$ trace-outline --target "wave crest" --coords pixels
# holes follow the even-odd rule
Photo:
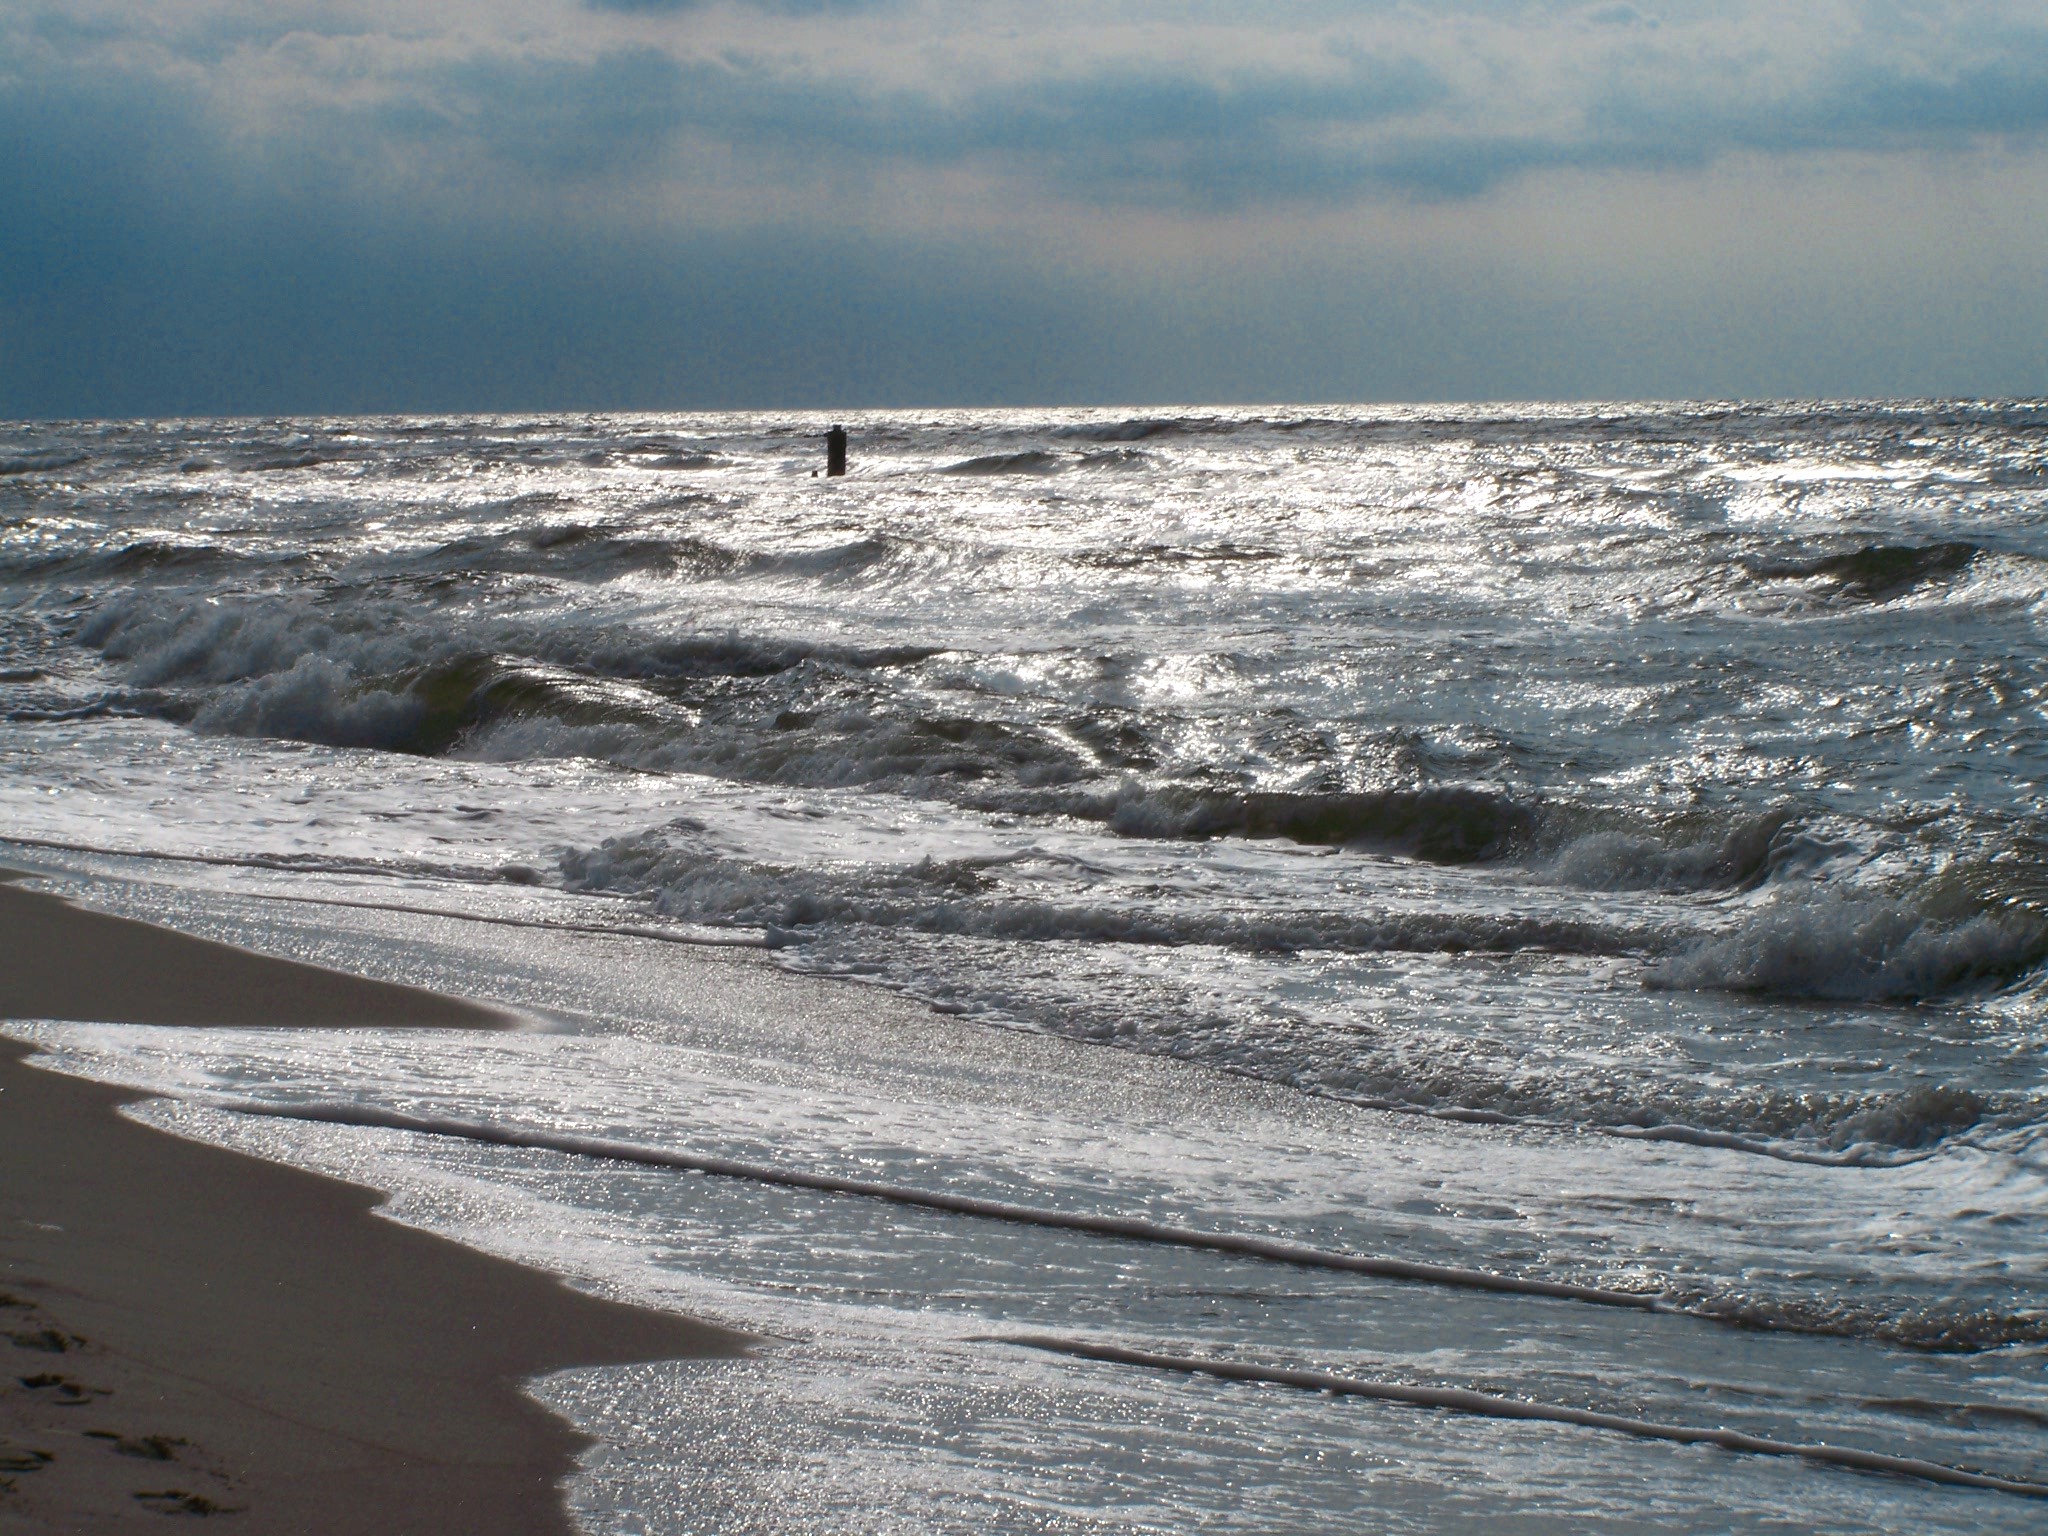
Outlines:
[[[1983,912],[1956,920],[1937,917],[1918,906],[1888,896],[1823,890],[1789,893],[1759,909],[1738,927],[1650,965],[1645,984],[1666,990],[1715,990],[1834,1001],[1917,1002],[1972,988],[2008,983],[2048,958],[2048,926],[2028,914]]]
[[[1840,595],[1878,604],[1903,595],[1928,582],[1954,577],[1968,568],[1983,551],[1976,544],[1960,541],[1945,541],[1928,545],[1872,544],[1810,560],[1778,563],[1759,563],[1749,567],[1757,577],[1820,581],[1833,587]]]
[[[1440,863],[1468,863],[1500,855],[1527,839],[1539,820],[1536,809],[1496,790],[1456,786],[1326,793],[1269,791],[1219,792],[1164,786],[1145,788],[1126,785],[1104,809],[1100,819],[1125,836],[1282,838],[1307,845],[1366,846]]]
[[[952,475],[969,476],[1021,475],[1046,475],[1056,473],[1065,467],[1065,461],[1058,455],[1041,450],[1025,450],[1012,453],[979,456],[949,465],[941,472]]]
[[[1293,911],[1255,915],[1169,908],[1148,904],[1024,897],[1003,892],[987,871],[1010,860],[923,860],[913,865],[853,872],[761,866],[670,843],[660,832],[615,840],[562,854],[561,869],[568,889],[649,895],[663,915],[699,922],[783,930],[848,925],[1007,941],[1105,943],[1174,947],[1204,945],[1250,953],[1313,951],[1511,953],[1533,950],[1584,955],[1624,955],[1643,946],[1647,935],[1574,919],[1514,914],[1390,911],[1369,916]]]
[[[1543,872],[1563,884],[1585,889],[1618,890],[1693,890],[1717,888],[1748,889],[1764,880],[1781,858],[1784,836],[1794,824],[1790,809],[1776,808],[1720,827],[1711,827],[1689,836],[1684,828],[1664,835],[1615,828],[1592,831],[1571,839],[1551,859]]]

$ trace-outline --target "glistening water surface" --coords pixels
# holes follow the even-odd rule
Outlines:
[[[447,1122],[487,1122],[1659,1297],[1654,1314],[1294,1268],[532,1149],[172,1105],[180,1128],[381,1183],[413,1218],[592,1280],[795,1340],[757,1361],[570,1378],[547,1389],[613,1444],[580,1496],[593,1530],[1589,1529],[2033,1529],[2042,1507],[2011,1496],[1049,1356],[994,1340],[1045,1334],[1398,1381],[2048,1476],[2048,1088],[2045,1083],[2048,407],[1956,402],[1910,406],[874,414],[852,418],[854,474],[820,480],[822,419],[738,415],[98,424],[0,428],[0,805],[9,853],[124,911],[515,1003],[548,1028],[498,1039],[38,1028],[67,1064],[188,1095],[381,1106]],[[739,957],[665,941],[680,937],[760,944]]]

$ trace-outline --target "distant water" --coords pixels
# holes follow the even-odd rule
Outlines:
[[[1149,1150],[1030,1145],[1057,1105],[981,1107],[941,1134],[854,1070],[834,1086],[903,1174],[983,1180],[1021,1200],[1144,1188],[1158,1206],[1377,1252],[1421,1240],[1439,1259],[1660,1293],[1692,1311],[1864,1351],[1798,1369],[1937,1373],[1864,1398],[1935,1405],[1834,1428],[1876,1446],[1950,1433],[1949,1458],[2048,1470],[2041,1369],[2048,1340],[2048,406],[1909,405],[875,413],[851,416],[853,474],[821,479],[823,418],[780,415],[391,418],[0,426],[0,830],[105,877],[361,897],[761,943],[785,970],[866,979],[959,1018],[956,1042],[1018,1030],[1112,1050],[1063,1056],[1112,1084],[1133,1056],[1191,1064],[1235,1120],[1207,1147],[1193,1107]],[[176,1087],[337,1099],[674,1142],[705,1134],[732,1154],[771,1157],[799,1132],[647,1087],[705,1069],[660,1053],[661,1000],[595,1002],[560,989],[525,1000],[586,1031],[632,1016],[641,1054],[588,1060],[553,1036],[519,1037],[520,1066],[465,1086],[462,1051],[338,1059],[279,1040],[181,1065],[173,1037],[88,1031],[72,1041],[80,1067]],[[1028,1453],[991,1488],[924,1483],[939,1442],[898,1445],[875,1487],[920,1487],[900,1528],[1133,1528],[1302,1529],[1329,1499],[1246,1504],[1229,1455],[1154,1416],[1096,1455],[1138,1468],[1170,1441],[1206,1469],[1181,1510],[1154,1490],[1089,1502]],[[1295,1301],[1284,1325],[1229,1305],[1171,1340],[1309,1359],[1322,1336]],[[1922,1494],[1863,1512],[1870,1529],[2025,1529],[2041,1510]],[[578,1243],[663,1244],[664,1218],[585,1190],[586,1168],[531,1197],[581,1212]],[[1367,1145],[1398,1148],[1420,1182],[1382,1209],[1344,1182]],[[1503,1484],[1530,1528],[1586,1515],[1555,1468]],[[1360,1528],[1459,1529],[1441,1509],[1353,1491]],[[1608,1510],[1619,1528],[1712,1529],[1646,1495]],[[788,1251],[759,1255],[776,1297],[812,1282],[799,1222]],[[1569,1392],[1658,1400],[1630,1356]],[[744,1323],[781,1316],[736,1273],[706,1306]],[[1330,1442],[1322,1476],[1355,1452],[1328,1404],[1287,1402]],[[880,1492],[779,1528],[867,1529]],[[951,1277],[984,1320],[1024,1289]],[[890,1310],[843,1276],[829,1308]],[[338,1158],[331,1127],[276,1155]],[[892,1228],[845,1241],[886,1269]],[[1664,1405],[1679,1417],[1727,1416],[1696,1391]],[[912,1399],[947,1374],[903,1367]]]

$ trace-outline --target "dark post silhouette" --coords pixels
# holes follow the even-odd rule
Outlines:
[[[842,476],[846,473],[848,435],[842,425],[834,424],[826,434],[827,466],[826,472],[828,476]]]

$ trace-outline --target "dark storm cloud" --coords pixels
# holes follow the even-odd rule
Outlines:
[[[1121,61],[1089,70],[938,90],[828,74],[740,56],[685,61],[646,45],[581,59],[467,58],[419,71],[357,131],[474,149],[546,176],[596,175],[647,167],[684,135],[759,158],[763,168],[832,162],[851,170],[984,164],[1022,182],[1087,204],[1210,211],[1261,204],[1336,203],[1379,191],[1440,199],[1478,196],[1529,172],[1696,169],[1728,154],[1946,149],[1990,137],[2035,139],[2048,125],[2048,31],[2014,35],[1999,56],[1948,69],[1914,71],[1890,61],[1839,59],[1780,88],[1748,87],[1707,70],[1705,87],[1668,59],[1644,82],[1617,68],[1588,81],[1583,99],[1521,122],[1427,59],[1400,53],[1320,61],[1313,71]]]
[[[136,19],[124,35],[118,7],[83,18],[24,6],[38,76],[148,95],[214,90],[216,115],[231,123],[252,85],[268,116],[240,130],[244,155],[295,157],[295,175],[317,161],[460,178],[470,154],[555,181],[653,176],[678,145],[733,154],[760,185],[829,161],[841,177],[960,166],[1095,207],[1211,212],[1265,204],[1337,205],[1373,194],[1465,199],[1547,169],[1673,171],[1737,154],[1946,149],[1990,138],[2036,139],[2048,125],[2048,30],[2021,6],[1960,6],[1957,26],[1930,26],[1927,7],[1851,6],[1856,28],[1787,20],[1745,5],[1675,7],[1673,20],[1627,5],[1465,4],[1431,14],[1400,6],[1274,5],[1268,29],[1248,24],[1258,9],[1239,5],[1106,7],[1093,25],[1069,12],[992,4],[913,16],[860,0],[770,0],[752,5],[585,0],[528,16],[515,46],[486,29],[434,34],[431,23],[380,30],[367,14],[224,4],[174,34]],[[576,15],[617,17],[627,32],[578,36]]]
[[[1427,68],[1405,61],[1356,69],[1337,82],[1252,78],[1213,80],[1138,69],[983,90],[951,103],[906,93],[878,96],[764,79],[755,73],[699,71],[690,82],[697,126],[791,155],[828,154],[952,164],[985,158],[1013,167],[1050,189],[1100,203],[1213,207],[1327,194],[1357,181],[1348,152],[1327,142],[1329,133],[1382,122],[1442,100],[1448,89]]]
[[[696,117],[701,99],[680,67],[668,55],[645,49],[608,53],[588,62],[553,59],[468,59],[440,68],[418,94],[406,93],[372,111],[370,123],[350,126],[395,138],[413,150],[466,142],[528,170],[559,177],[602,175],[643,167]]]
[[[1963,170],[2009,156],[2022,201],[2048,125],[2048,28],[2018,0],[1773,9],[1747,0],[1656,5],[1044,4],[634,3],[630,0],[359,0],[345,9],[303,0],[101,0],[59,7],[0,0],[0,414],[695,403],[816,403],[1795,390],[2048,387],[2025,317],[2048,312],[2038,273],[2034,238],[2008,235],[1977,265],[1915,161]],[[1779,208],[1765,208],[1773,239],[1695,254],[1730,219],[1698,198],[1734,199],[1777,164],[1816,167],[1801,191],[1838,194],[1846,225],[1899,243],[1890,255],[1861,240],[1802,250]],[[1530,252],[1547,248],[1584,271],[1537,273]],[[1824,172],[1844,152],[1860,157],[1861,181]],[[1991,206],[1973,228],[2030,227]],[[1763,250],[1779,267],[1722,275]]]
[[[547,176],[601,175],[644,168],[686,134],[774,162],[946,166],[986,159],[1052,190],[1102,203],[1219,206],[1338,193],[1376,174],[1327,135],[1394,119],[1444,101],[1450,90],[1433,72],[1411,59],[1351,65],[1341,78],[1311,82],[1259,76],[1213,80],[1148,68],[977,89],[952,99],[802,75],[744,59],[680,63],[666,53],[640,46],[582,59],[468,58],[421,71],[401,93],[370,108],[338,107],[333,135],[350,144],[367,135],[401,141],[410,150],[468,150]]]
[[[1048,281],[1027,262],[955,245],[786,229],[642,235],[569,221],[442,219],[409,205],[367,203],[337,182],[252,176],[194,96],[161,82],[48,80],[0,94],[0,266],[0,417],[254,414],[367,410],[622,408],[686,400],[762,406],[844,405],[884,399],[1116,398],[1145,392],[1135,349],[1109,304]],[[590,72],[587,100],[639,75],[630,58]],[[523,154],[530,143],[516,132],[492,141]],[[643,124],[645,103],[614,105]]]

